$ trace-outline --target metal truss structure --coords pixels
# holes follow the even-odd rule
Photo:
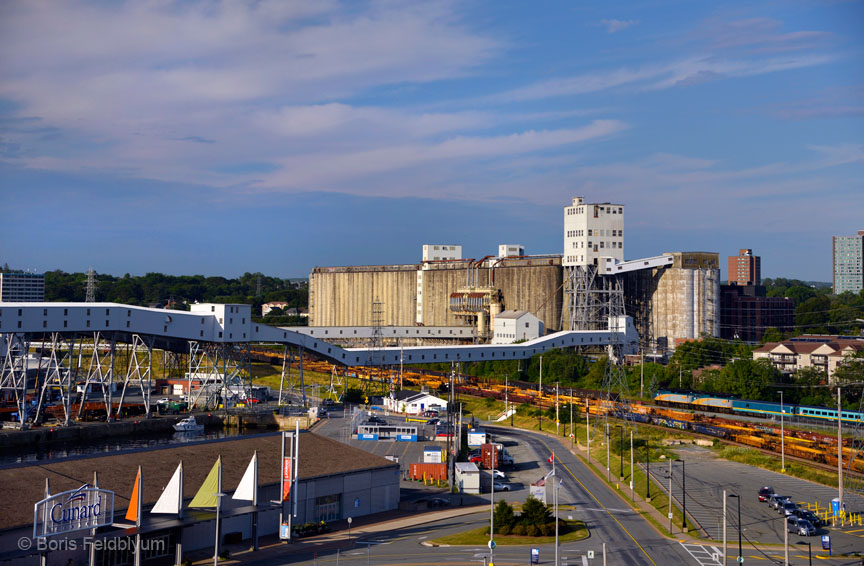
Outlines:
[[[71,410],[72,389],[75,383],[74,374],[78,367],[75,361],[76,334],[66,335],[54,332],[50,335],[46,361],[46,342],[43,338],[38,364],[38,373],[41,378],[41,385],[38,379],[35,391],[39,392],[34,422],[38,423],[42,421],[47,403],[58,400],[62,406],[64,417],[64,425],[69,425],[72,417]]]
[[[28,367],[27,360],[29,349],[29,342],[24,334],[0,334],[0,353],[2,357],[0,361],[0,395],[4,396],[9,395],[14,396],[21,423],[27,423],[29,405],[26,393],[28,389],[27,376]]]
[[[344,367],[338,367],[334,364],[331,368],[331,376],[329,385],[327,391],[327,397],[336,402],[340,402],[344,397],[346,388],[345,369]]]
[[[290,396],[300,396],[304,408],[307,403],[305,386],[303,372],[303,349],[299,348],[299,354],[295,356],[294,351],[286,345],[283,351],[282,368],[280,382],[280,391],[278,401],[279,406],[283,405]],[[293,365],[298,365],[298,372],[295,377],[291,369]],[[287,389],[285,386],[287,380]]]
[[[189,341],[189,371],[187,375],[187,386],[189,408],[213,409],[221,405],[226,409],[231,405],[251,399],[251,376],[248,344],[238,344]]]
[[[382,395],[389,393],[392,387],[392,381],[388,372],[384,370],[384,357],[383,350],[384,344],[383,323],[384,319],[383,304],[377,298],[372,302],[371,311],[371,319],[373,330],[370,342],[371,355],[370,360],[371,369],[367,373],[367,379],[363,381],[363,392],[365,396]]]
[[[93,345],[88,364],[87,371],[78,406],[77,418],[81,417],[87,396],[93,387],[97,387],[101,391],[106,410],[106,416],[109,421],[113,419],[113,405],[112,398],[113,394],[116,348],[116,342],[112,339],[106,341],[101,332],[95,332],[93,338]]]
[[[153,342],[151,338],[133,333],[131,344],[127,344],[125,350],[127,363],[117,414],[122,416],[125,397],[130,384],[134,390],[136,385],[141,393],[146,416],[150,416],[152,383],[153,349]]]

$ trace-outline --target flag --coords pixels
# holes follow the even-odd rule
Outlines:
[[[153,513],[179,514],[182,503],[182,490],[183,492],[182,482],[183,470],[181,461],[174,474],[151,511]]]
[[[130,499],[130,504],[125,517],[128,520],[133,521],[138,524],[139,520],[141,497],[142,494],[141,489],[141,467],[139,466],[138,472],[135,481]]]
[[[221,455],[214,465],[188,507],[192,508],[216,508],[218,499],[216,495],[220,490],[221,459]]]
[[[547,460],[548,463],[553,464],[554,462],[554,452]]]

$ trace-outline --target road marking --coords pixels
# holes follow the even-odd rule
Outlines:
[[[611,512],[609,515],[638,547],[653,565],[657,566],[656,564],[647,552]],[[605,506],[599,500],[575,475],[569,468],[569,467],[561,461],[561,465],[567,472],[601,507],[605,509]],[[544,440],[539,441],[551,452],[551,448]]]
[[[713,553],[706,549],[704,545],[692,544],[686,544],[682,542],[678,542],[693,558],[701,566],[720,566],[721,562],[714,560]]]

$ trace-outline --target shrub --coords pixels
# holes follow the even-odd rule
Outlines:
[[[545,537],[553,536],[555,531],[554,527],[554,523],[547,523],[540,526],[539,530],[541,535]]]
[[[539,535],[539,531],[538,527],[534,524],[530,524],[526,526],[525,527],[525,535],[528,536],[532,537],[536,537]]]
[[[526,524],[543,525],[553,520],[552,514],[548,507],[536,498],[529,496],[523,505],[520,522]]]
[[[496,529],[497,533],[500,535],[509,535],[511,532],[511,527],[508,525],[502,525],[501,527]]]
[[[524,525],[520,524],[516,524],[511,530],[511,534],[515,536],[525,536],[525,533],[526,534]]]

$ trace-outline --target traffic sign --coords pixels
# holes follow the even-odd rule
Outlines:
[[[592,550],[588,550],[587,553],[587,558],[590,559],[594,559],[595,555],[595,552]]]
[[[743,556],[739,556],[737,557],[737,561],[739,564],[743,564],[744,561]]]
[[[490,540],[488,543],[488,548],[489,546],[490,550],[496,548],[497,545],[496,544],[494,540]]]

